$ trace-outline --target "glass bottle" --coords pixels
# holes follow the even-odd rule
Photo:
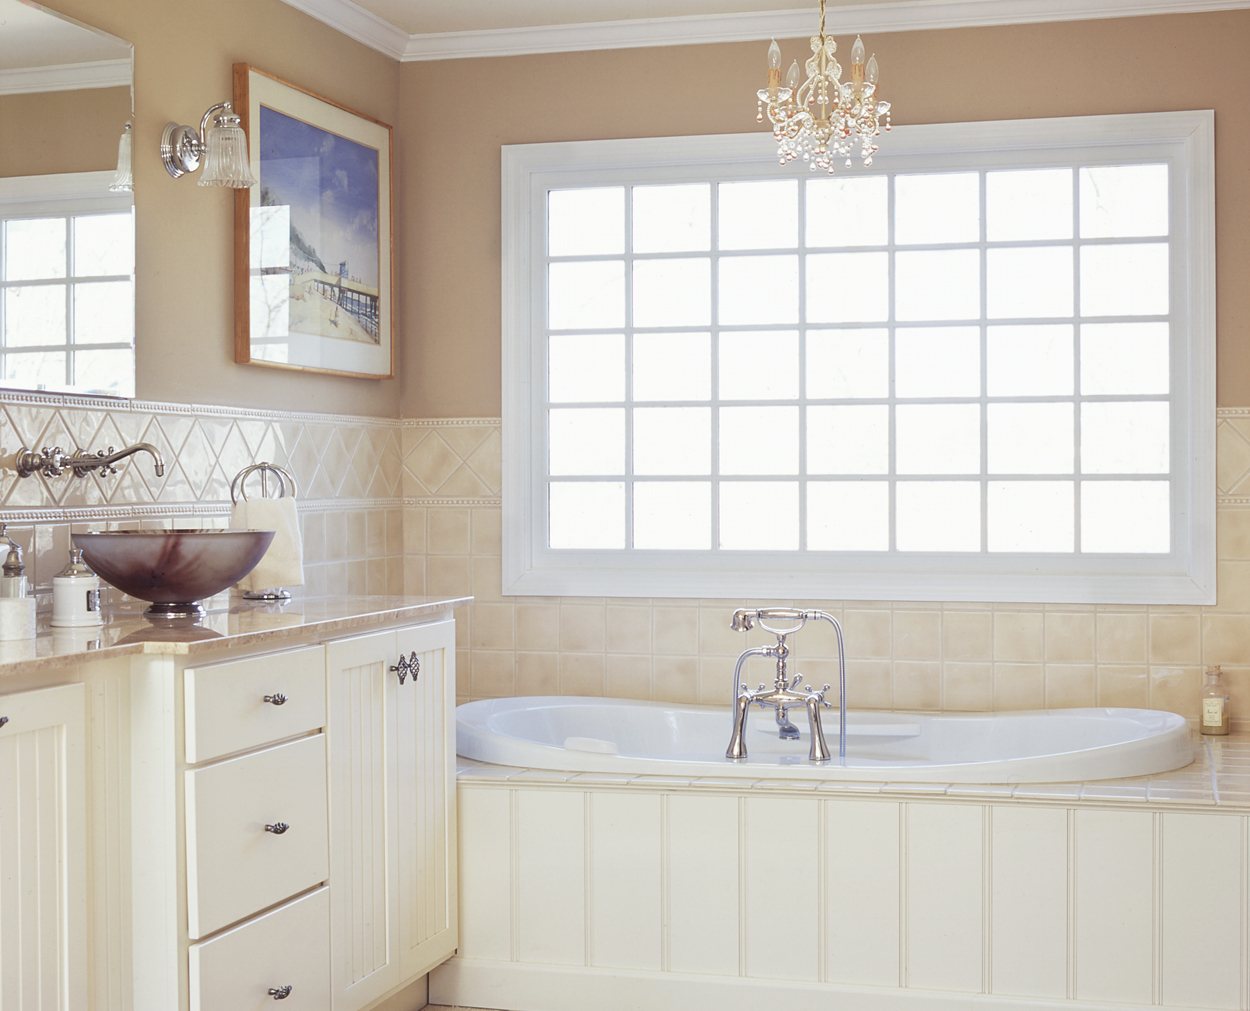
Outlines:
[[[1204,682],[1201,695],[1200,732],[1206,735],[1227,735],[1229,731],[1229,692],[1223,681],[1221,667],[1215,666],[1206,668]]]

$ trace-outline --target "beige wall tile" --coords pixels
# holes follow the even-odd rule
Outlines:
[[[560,647],[561,651],[586,652],[602,652],[605,647],[606,630],[605,617],[605,607],[600,605],[561,604],[560,609]]]
[[[1097,658],[1098,664],[1115,663],[1144,663],[1147,655],[1147,615],[1141,612],[1124,613],[1099,612],[1096,619]]]
[[[942,629],[942,614],[938,611],[896,610],[893,615],[893,657],[897,660],[903,659],[914,660],[937,661],[941,655]]]
[[[1000,611],[994,613],[994,661],[1039,661],[1043,658],[1044,641],[1043,636],[1044,620],[1042,612],[1016,611]]]
[[[434,595],[444,594],[450,596],[462,596],[471,585],[469,557],[463,556],[439,556],[431,555],[426,558],[426,587],[425,592]]]
[[[848,706],[852,708],[877,709],[888,709],[893,707],[893,681],[890,661],[858,659],[848,663],[847,678],[847,688]],[[822,680],[828,681],[836,686],[836,679],[826,677]]]
[[[558,694],[560,686],[559,677],[559,655],[555,652],[521,652],[516,655],[516,690],[519,695],[528,696],[545,696]]]
[[[703,657],[698,659],[698,703],[706,705],[724,705],[728,714],[732,698],[736,696],[737,685],[733,684],[733,661],[725,657]],[[748,685],[754,686],[748,679]]]
[[[1177,614],[1156,612],[1149,615],[1149,659],[1152,664],[1198,664],[1201,660],[1202,649],[1201,618],[1199,614]]]
[[[733,631],[730,627],[731,612],[721,608],[699,608],[699,650],[701,654],[736,655],[748,646],[760,642],[759,638],[753,634],[749,636]]]
[[[1052,612],[1045,613],[1045,659],[1047,663],[1092,664],[1095,658],[1095,616],[1093,612]]]
[[[699,646],[699,611],[695,608],[664,608],[653,611],[652,634],[653,649],[657,653],[676,655],[697,655]]]
[[[1124,707],[1149,707],[1150,681],[1148,669],[1144,666],[1132,665],[1109,665],[1099,664],[1098,669],[1098,693],[1097,704],[1101,706]]]
[[[1202,680],[1202,669],[1198,666],[1152,666],[1149,671],[1149,708],[1165,710],[1196,720],[1200,712],[1199,700]]]
[[[1219,561],[1217,565],[1217,600],[1216,609],[1223,612],[1250,612],[1250,561]]]
[[[516,640],[517,648],[522,650],[555,651],[559,646],[559,606],[554,604],[537,604],[517,603],[516,608]]]
[[[511,650],[515,646],[514,623],[514,606],[510,604],[476,603],[472,605],[472,618],[470,644],[473,649]]]
[[[1005,663],[995,662],[993,675],[994,707],[995,711],[1028,710],[1042,708],[1045,703],[1044,667],[1039,663]]]
[[[606,619],[605,640],[606,650],[611,653],[622,653],[649,654],[652,650],[651,632],[652,610],[649,605],[607,604],[605,612]],[[697,628],[697,611],[695,618]]]
[[[1086,664],[1047,663],[1044,670],[1045,706],[1051,708],[1093,707],[1097,700],[1097,669],[1092,663]]]
[[[501,555],[501,510],[497,507],[489,508],[485,507],[471,509],[471,549],[474,554]]]
[[[503,600],[501,584],[502,577],[500,559],[492,556],[471,556],[469,590],[478,600],[489,601]]]
[[[560,652],[558,664],[560,693],[566,695],[589,696],[600,696],[604,695],[605,679],[605,657],[598,653],[584,653]]]
[[[993,659],[993,615],[990,611],[951,610],[944,612],[942,636],[943,648],[943,658],[948,661],[976,661]]]
[[[845,611],[843,623],[848,657],[861,658],[887,658],[891,656],[892,640],[892,616],[890,611],[882,609],[867,610],[849,609]]]
[[[893,666],[893,703],[895,708],[902,710],[935,711],[941,708],[941,676],[942,668],[939,661],[927,661],[895,660]]]
[[[681,703],[698,703],[698,677],[699,661],[692,657],[654,656],[653,661],[653,694],[656,699]]]
[[[1233,665],[1250,663],[1250,616],[1208,613],[1203,615],[1203,648],[1202,661],[1204,665],[1221,664]]]
[[[1217,557],[1221,559],[1238,560],[1250,560],[1250,509],[1240,508],[1217,508]]]
[[[470,509],[461,507],[440,507],[429,510],[427,525],[429,553],[443,555],[461,555],[470,553]]]
[[[471,657],[471,670],[469,680],[471,692],[475,698],[511,696],[515,694],[515,655],[510,651],[473,650]]]
[[[942,675],[943,709],[950,711],[987,711],[993,709],[993,664],[985,662],[948,661],[943,663]]]
[[[406,507],[403,512],[403,532],[404,552],[408,554],[425,554],[427,545],[427,534],[426,527],[428,510],[423,507]]]
[[[607,655],[605,659],[605,690],[609,697],[640,699],[645,700],[652,698],[652,661],[650,655]]]

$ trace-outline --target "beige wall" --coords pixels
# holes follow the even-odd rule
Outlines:
[[[117,87],[0,96],[0,177],[108,170],[116,168],[119,138],[122,126],[131,114],[131,97],[129,88]]]
[[[233,364],[232,191],[198,189],[193,179],[168,178],[157,155],[162,127],[169,120],[197,123],[205,108],[231,96],[233,62],[248,62],[390,123],[397,118],[398,64],[336,32],[278,0],[216,0],[212,3],[164,0],[48,0],[59,11],[135,44],[137,269],[137,395],[143,399],[394,416],[398,410],[398,383],[327,377]]]
[[[754,92],[763,78],[765,46],[759,43],[627,50],[404,65],[400,73],[400,134],[409,139],[401,169],[402,320],[411,341],[403,361],[403,414],[410,417],[497,416],[500,412],[499,182],[500,144],[619,137],[741,132],[756,129]],[[898,110],[898,124],[1212,108],[1216,109],[1219,321],[1219,404],[1250,404],[1250,284],[1250,171],[1250,63],[1243,52],[1250,35],[1250,11],[1088,22],[886,34],[867,39],[882,61],[882,89]],[[784,46],[787,60],[804,46],[793,41]]]

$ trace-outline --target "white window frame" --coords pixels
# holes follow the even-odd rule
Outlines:
[[[784,598],[1046,602],[1210,604],[1215,600],[1215,342],[1214,113],[1198,111],[896,127],[884,140],[873,170],[1044,167],[1050,164],[1111,164],[1128,159],[1166,161],[1170,167],[1171,479],[1172,550],[1166,554],[1029,554],[771,551],[552,550],[546,546],[546,322],[545,215],[548,190],[568,187],[811,175],[803,165],[778,167],[774,143],[768,133],[517,145],[502,147],[503,591],[506,595]]]

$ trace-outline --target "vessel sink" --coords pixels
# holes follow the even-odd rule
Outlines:
[[[130,595],[152,603],[144,614],[169,618],[201,615],[205,613],[200,601],[236,584],[260,562],[274,536],[274,531],[173,529],[152,531],[91,532],[71,535],[75,546],[82,549],[84,560],[104,581]]]

